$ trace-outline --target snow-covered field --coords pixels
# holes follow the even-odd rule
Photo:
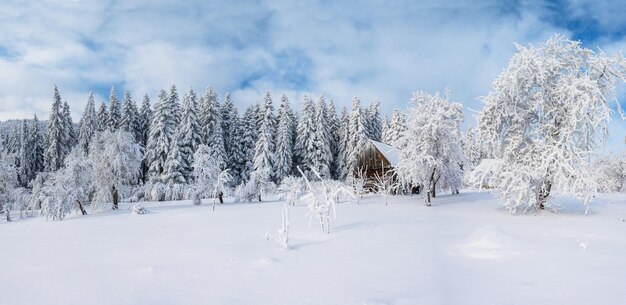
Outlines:
[[[151,213],[144,215],[131,214],[130,205],[123,205],[122,210],[85,216],[72,216],[63,221],[53,222],[37,217],[0,225],[0,304],[343,304],[624,304],[626,297],[626,198],[624,194],[602,195],[593,202],[588,216],[579,206],[564,200],[564,209],[558,214],[547,212],[525,215],[509,215],[490,194],[467,191],[458,196],[440,195],[431,208],[423,207],[421,196],[394,197],[386,207],[381,197],[366,197],[360,204],[344,203],[338,206],[336,220],[331,221],[332,234],[321,233],[316,222],[308,229],[305,206],[290,207],[291,250],[285,251],[274,240],[266,241],[266,231],[275,236],[280,224],[282,202],[235,204],[228,202],[212,211],[210,204],[194,207],[189,202],[145,203]]]

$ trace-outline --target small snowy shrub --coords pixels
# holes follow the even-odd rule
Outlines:
[[[137,204],[132,207],[132,213],[135,214],[140,215],[147,214],[150,212],[144,206]]]

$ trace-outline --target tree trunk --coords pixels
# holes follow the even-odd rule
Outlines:
[[[549,182],[544,182],[540,189],[538,199],[538,203],[539,209],[543,210],[545,209],[545,205],[547,201],[547,197],[549,196],[551,189],[551,182],[547,181]]]
[[[258,197],[258,201],[261,202],[262,201],[261,196],[261,194],[259,194]]]
[[[224,203],[223,198],[223,192],[220,192],[218,195],[219,200],[220,204],[223,204]]]
[[[430,191],[426,191],[424,194],[425,202],[425,206],[431,206],[431,202]]]
[[[433,171],[431,175],[430,182],[430,186],[429,184],[430,189],[429,191],[432,198],[436,198],[436,190],[435,192],[436,186],[435,173],[435,169],[433,169]]]
[[[82,214],[83,215],[87,215],[87,213],[84,208],[80,201],[78,200],[76,200],[76,202]]]

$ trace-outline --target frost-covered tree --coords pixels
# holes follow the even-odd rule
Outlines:
[[[29,143],[32,164],[31,165],[32,174],[35,175],[40,172],[44,171],[45,166],[44,163],[44,142],[41,130],[40,123],[36,114],[33,119],[28,141]]]
[[[251,173],[254,169],[254,165],[253,163],[255,151],[256,143],[258,137],[258,133],[259,127],[257,124],[256,115],[256,105],[252,105],[247,108],[244,114],[241,124],[242,132],[243,136],[242,143],[242,149],[245,153],[245,164],[243,164],[243,169],[240,174],[241,180],[243,182],[248,181]]]
[[[178,138],[180,142],[182,156],[185,161],[187,166],[184,170],[184,175],[186,180],[192,180],[191,172],[192,170],[191,165],[193,162],[193,156],[198,147],[202,143],[201,134],[202,136],[201,128],[198,117],[198,107],[196,94],[191,87],[183,98],[182,116],[180,126]]]
[[[107,109],[106,104],[102,102],[99,107],[96,117],[97,117],[97,131],[100,132],[106,130],[108,123],[109,118]]]
[[[399,139],[402,137],[407,128],[406,118],[405,114],[396,109],[393,112],[391,121],[387,137],[387,141],[386,143],[392,146],[401,148]]]
[[[332,179],[338,179],[340,175],[339,164],[340,152],[339,154],[340,146],[339,142],[341,137],[340,122],[337,116],[336,108],[332,99],[331,98],[328,108],[326,112],[326,118],[328,126],[329,136],[329,141],[331,153],[330,172]]]
[[[20,137],[19,160],[18,179],[21,187],[26,187],[30,181],[34,178],[35,173],[33,171],[32,166],[33,162],[32,158],[33,156],[31,153],[32,147],[32,143],[29,142],[30,136],[30,130],[28,127],[27,121],[23,120],[20,127]]]
[[[176,85],[172,85],[170,88],[170,92],[168,97],[168,101],[169,107],[171,110],[172,119],[176,127],[179,123],[181,119],[181,107],[179,97],[177,91]]]
[[[466,159],[465,167],[463,168],[467,171],[470,171],[480,164],[482,157],[480,145],[477,138],[475,130],[472,126],[465,132],[462,144]]]
[[[625,154],[614,156],[616,155],[603,156],[594,161],[591,169],[595,174],[596,180],[601,191],[606,192],[626,192],[626,152]]]
[[[301,167],[306,174],[313,166],[315,156],[314,147],[315,132],[316,126],[314,122],[315,116],[315,107],[312,100],[309,97],[305,95],[302,103],[300,117],[298,123],[295,147],[294,148],[296,156],[296,165]]]
[[[146,94],[143,98],[142,105],[139,111],[138,123],[140,132],[140,137],[139,144],[146,147],[148,141],[149,135],[150,126],[153,113],[148,95]]]
[[[273,113],[273,108],[271,96],[268,91],[265,97],[264,106],[263,104],[264,115],[259,130],[259,135],[255,147],[255,153],[253,161],[254,167],[254,171],[257,172],[260,179],[269,179],[270,182],[274,180],[273,173],[275,161],[275,119]],[[266,183],[266,181],[262,181],[259,183]]]
[[[93,199],[94,209],[110,204],[116,190],[123,197],[128,194],[129,187],[137,182],[140,176],[141,168],[141,163],[144,157],[143,149],[136,143],[132,134],[122,131],[111,132],[107,130],[96,136],[90,148],[89,158],[93,164],[93,179],[95,194]]]
[[[237,123],[237,111],[229,93],[227,93],[224,98],[224,102],[221,111],[221,117],[222,135],[224,143],[224,150],[225,156],[224,160],[226,161],[227,168],[232,169],[237,167],[234,163],[241,161],[237,159],[242,155],[236,153],[235,149],[237,145],[234,140],[239,137],[236,133],[238,128]],[[215,154],[221,154],[218,146]]]
[[[213,157],[212,147],[205,145],[200,145],[194,156],[193,173],[196,181],[194,193],[193,197],[194,205],[200,205],[200,199],[210,197],[215,198],[219,198],[221,204],[223,202],[222,195],[227,189],[232,178],[229,173],[228,175],[229,169],[223,170]]]
[[[377,141],[381,141],[382,133],[382,125],[379,111],[380,103],[378,100],[376,100],[368,106],[365,112],[365,125],[367,130],[367,134],[368,138]]]
[[[148,170],[150,179],[160,180],[162,174],[167,174],[166,163],[177,125],[175,124],[173,111],[169,102],[167,94],[165,90],[161,90],[159,94],[157,103],[155,107],[150,127],[149,137],[146,149],[147,159],[149,165]]]
[[[77,147],[73,149],[65,160],[65,167],[51,174],[40,193],[40,197],[42,204],[40,212],[42,216],[50,220],[62,220],[74,210],[79,210],[83,216],[87,214],[84,208],[84,204],[89,200],[89,196],[92,190],[94,178],[93,175],[93,163],[87,157],[82,147]]]
[[[328,179],[331,177],[330,172],[330,166],[332,161],[331,140],[331,133],[329,129],[329,125],[326,112],[327,111],[326,104],[324,97],[321,95],[315,107],[313,123],[315,126],[312,153],[313,153],[312,168],[319,174],[322,179]]]
[[[337,157],[337,171],[339,180],[344,180],[347,176],[349,172],[349,169],[347,165],[348,149],[348,143],[350,135],[349,132],[349,128],[350,118],[346,107],[342,107],[341,116],[339,120],[339,137]]]
[[[245,143],[245,127],[240,119],[236,108],[234,108],[234,112],[232,113],[231,124],[231,135],[230,139],[231,143],[228,166],[229,172],[232,178],[231,182],[233,186],[239,184],[241,181],[242,174],[245,170],[247,161],[247,149]]]
[[[134,137],[136,142],[141,143],[142,135],[139,116],[139,112],[135,103],[129,91],[125,89],[124,94],[124,100],[122,108],[122,112],[120,125],[120,129],[127,132],[131,133]]]
[[[76,143],[76,134],[74,130],[74,125],[72,120],[69,106],[67,102],[64,102],[63,105],[62,115],[63,125],[63,139],[64,155],[67,156],[70,152]]]
[[[390,141],[389,142],[390,123],[388,118],[387,115],[385,115],[381,124],[381,142],[388,144]]]
[[[18,181],[17,170],[9,160],[6,160],[0,153],[0,209],[6,214],[7,220],[10,220],[10,212],[12,208],[13,203],[11,197],[14,190],[18,186]]]
[[[56,86],[54,86],[53,102],[50,116],[48,122],[48,130],[46,138],[46,144],[44,156],[45,167],[47,171],[55,171],[62,167],[64,158],[65,158],[66,147],[64,147],[64,126],[61,97]]]
[[[348,169],[348,175],[354,174],[357,170],[359,156],[367,143],[367,132],[364,120],[364,116],[360,101],[357,97],[354,97],[352,103],[352,111],[350,116],[349,129],[349,136],[346,147],[347,153],[346,162],[346,166]]]
[[[277,121],[278,124],[276,138],[276,177],[278,182],[292,173],[293,169],[294,134],[293,131],[294,122],[290,104],[286,95],[281,96],[281,103],[278,110]]]
[[[166,183],[170,185],[175,184],[181,184],[187,182],[185,175],[189,173],[187,171],[191,166],[183,156],[183,148],[179,139],[180,138],[175,137],[171,143],[167,159],[165,165],[165,173],[162,179]]]
[[[78,145],[82,148],[85,153],[88,152],[89,146],[94,135],[98,129],[98,125],[97,114],[95,108],[95,104],[93,92],[90,92],[87,103],[84,110],[80,121],[78,135]]]
[[[228,162],[228,155],[226,151],[225,134],[223,128],[225,126],[230,129],[230,115],[226,115],[221,112],[222,108],[219,103],[216,94],[211,87],[208,87],[203,97],[202,110],[202,122],[203,132],[206,138],[202,142],[211,147],[210,151],[216,163],[222,169],[226,169]],[[223,124],[222,121],[225,116],[229,120],[228,124]],[[228,108],[233,108],[232,102],[229,102]],[[226,101],[230,100],[229,96]]]
[[[121,120],[121,110],[120,105],[117,94],[113,86],[110,91],[109,100],[109,105],[107,125],[106,125],[109,130],[115,131],[120,128]]]
[[[602,142],[608,131],[607,125],[612,114],[611,105],[613,101],[623,118],[625,114],[617,102],[615,85],[626,80],[626,60],[620,55],[610,58],[601,51],[597,53],[582,47],[580,41],[571,41],[560,35],[556,35],[540,46],[517,46],[517,52],[509,62],[508,67],[493,81],[493,89],[483,101],[485,107],[478,116],[477,132],[481,141],[495,148],[498,165],[493,171],[493,182],[506,207],[512,212],[522,209],[526,210],[543,209],[555,192],[573,196],[581,200],[585,205],[591,201],[597,189],[593,174],[587,170],[597,144]]]
[[[403,147],[400,160],[396,170],[400,178],[408,184],[425,186],[427,189],[424,196],[426,206],[430,205],[431,196],[435,198],[438,185],[440,189],[449,189],[456,193],[461,186],[462,178],[462,165],[464,161],[464,156],[461,144],[460,126],[463,121],[462,105],[455,103],[450,103],[448,94],[443,96],[438,94],[432,95],[422,92],[415,92],[412,97],[409,115],[408,128],[400,139],[400,145]]]

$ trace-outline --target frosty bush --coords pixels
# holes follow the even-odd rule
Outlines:
[[[279,199],[285,200],[288,205],[295,205],[303,192],[305,186],[303,178],[296,177],[292,176],[284,177],[281,184],[277,189],[277,194]]]
[[[148,209],[147,210],[144,206],[137,204],[132,207],[132,213],[134,214],[141,215],[150,213]]]
[[[602,52],[597,53],[581,47],[581,42],[568,40],[561,36],[555,36],[539,47],[517,45],[517,51],[506,68],[493,83],[493,89],[484,100],[484,108],[478,116],[477,134],[481,142],[495,149],[494,153],[502,164],[494,174],[498,193],[509,211],[543,209],[553,193],[558,192],[576,197],[586,205],[591,201],[598,187],[593,175],[587,170],[597,144],[603,141],[612,112],[610,102],[615,101],[619,113],[624,113],[616,99],[615,86],[626,79],[626,61],[622,56],[608,57]]]

